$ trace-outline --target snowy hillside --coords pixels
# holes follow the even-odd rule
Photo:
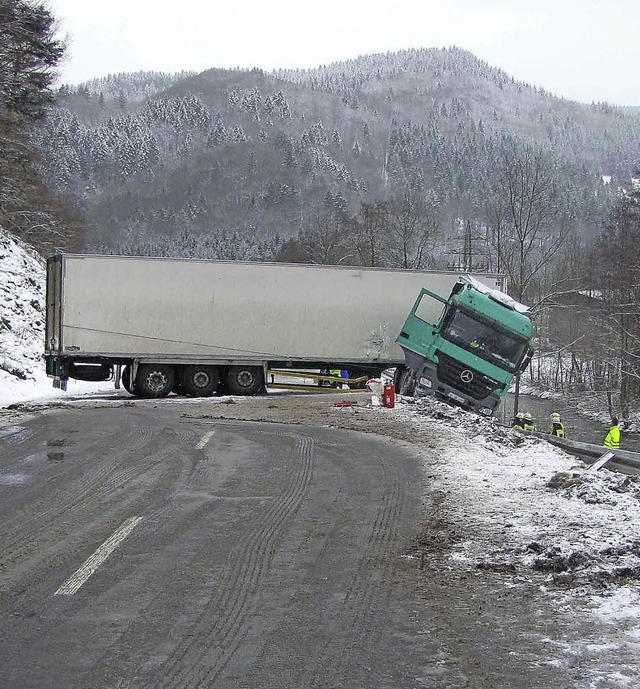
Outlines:
[[[41,382],[45,376],[43,359],[46,291],[45,276],[46,267],[43,259],[32,249],[7,233],[0,227],[0,382],[3,392],[18,385],[26,391],[33,392],[36,383]]]
[[[0,408],[14,403],[44,398],[61,397],[64,393],[52,387],[52,380],[46,376],[44,360],[44,342],[46,287],[46,262],[34,249],[11,235],[0,227]],[[69,381],[69,391],[94,393],[100,386],[79,381]]]

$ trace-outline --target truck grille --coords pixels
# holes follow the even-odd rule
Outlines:
[[[486,376],[475,369],[464,364],[438,351],[438,362],[437,372],[439,381],[454,388],[459,390],[475,400],[482,400],[495,391],[500,387],[500,383]],[[473,376],[469,376],[470,372]],[[471,381],[467,379],[471,377]]]

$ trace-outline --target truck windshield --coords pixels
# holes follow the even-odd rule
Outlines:
[[[453,343],[502,368],[512,371],[516,371],[527,350],[527,341],[461,310],[455,310],[444,329],[443,336],[446,340]]]

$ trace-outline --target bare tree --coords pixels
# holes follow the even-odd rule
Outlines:
[[[338,217],[321,216],[317,218],[308,230],[302,233],[300,251],[301,255],[306,262],[325,265],[352,265],[355,261],[355,255],[350,243],[345,223]]]
[[[528,297],[534,280],[553,259],[565,240],[566,232],[560,222],[554,197],[552,170],[541,150],[528,146],[521,149],[513,142],[505,142],[496,182],[495,196],[490,211],[490,225],[488,239],[494,250],[498,269],[507,275],[509,293],[519,301],[525,301]],[[515,382],[514,414],[518,412],[519,404],[520,376],[518,372]]]
[[[388,207],[388,229],[386,241],[389,260],[394,267],[409,268],[425,268],[430,262],[431,256],[441,232],[435,209],[435,203],[408,194],[400,199],[393,200]]]
[[[609,361],[615,372],[612,383],[619,391],[621,413],[626,416],[629,410],[630,402],[640,398],[640,193],[633,193],[622,198],[612,212],[603,232],[594,246],[592,261],[598,272],[597,282],[608,308],[608,320],[609,326],[607,340]]]
[[[390,207],[389,202],[379,202],[375,203],[362,203],[359,214],[353,220],[353,240],[356,253],[362,266],[379,267],[385,264],[386,258],[385,253],[386,236],[388,232]]]
[[[564,242],[567,232],[560,220],[554,196],[552,170],[542,152],[529,145],[520,151],[514,143],[508,143],[504,149],[496,182],[495,195],[489,210],[489,242],[494,251],[497,270],[507,275],[510,293],[518,300],[525,300],[536,276],[552,261]]]

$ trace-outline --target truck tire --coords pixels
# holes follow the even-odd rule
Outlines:
[[[126,365],[122,370],[121,374],[121,378],[122,384],[126,391],[130,394],[134,395],[136,394],[131,379],[131,365]]]
[[[174,370],[171,366],[159,364],[145,364],[139,366],[135,384],[135,390],[141,396],[147,398],[155,398],[166,397],[173,389],[175,378]]]
[[[211,366],[201,366],[196,365],[188,366],[183,372],[181,380],[181,390],[188,395],[192,397],[209,397],[217,390],[219,382],[219,377],[217,369]]]
[[[412,371],[404,366],[397,366],[394,378],[394,383],[397,394],[410,397],[414,395],[416,384],[415,377]]]
[[[264,377],[262,367],[242,366],[236,366],[230,368],[227,375],[226,383],[227,391],[233,395],[243,395],[245,396],[257,394],[264,386]]]

